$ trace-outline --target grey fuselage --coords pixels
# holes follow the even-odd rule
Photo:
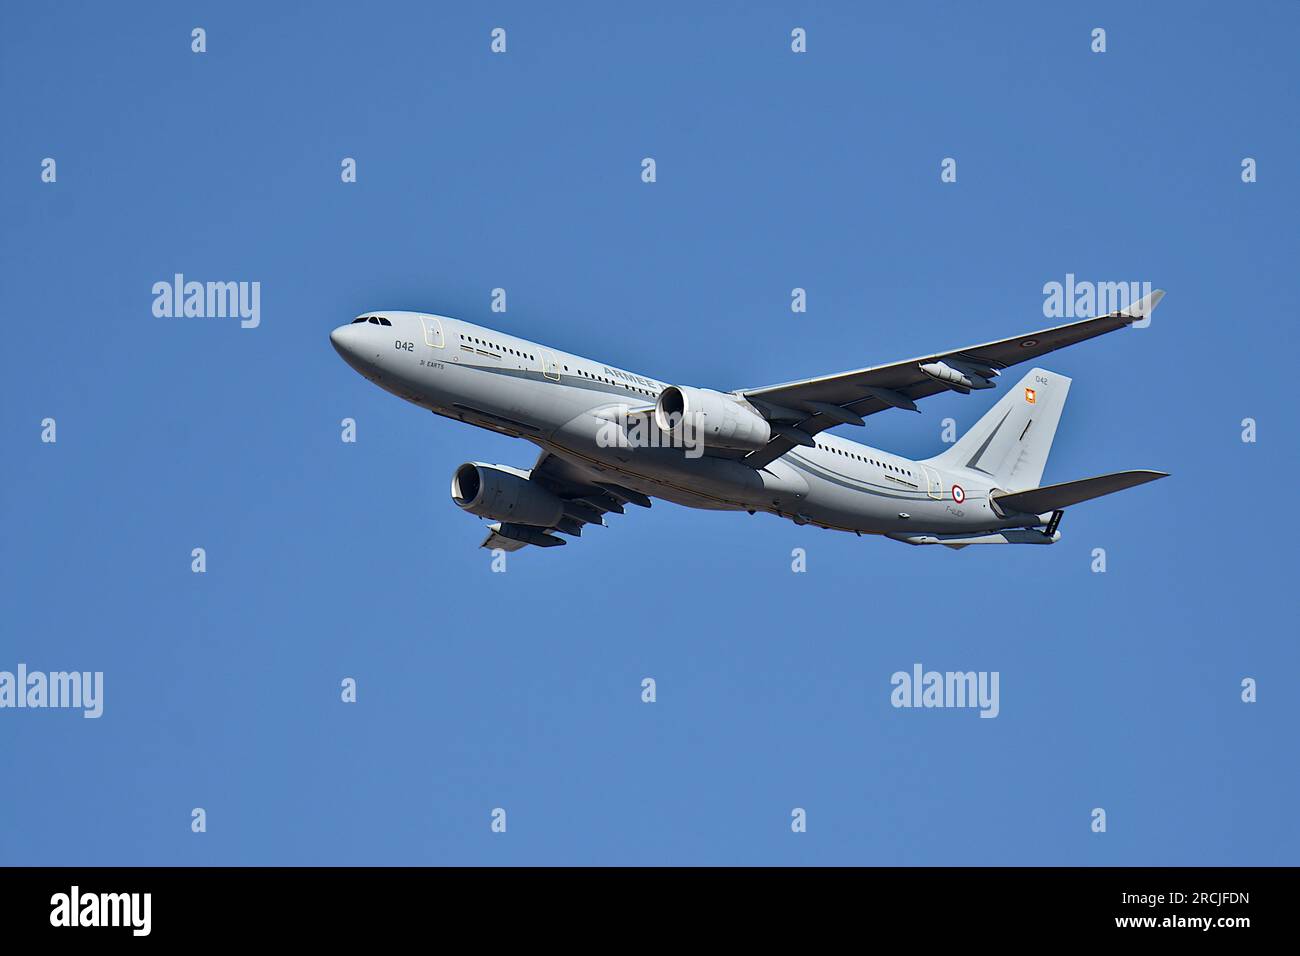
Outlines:
[[[598,437],[619,410],[652,406],[667,383],[464,321],[424,313],[383,311],[364,315],[384,318],[391,326],[362,322],[341,326],[330,335],[335,348],[356,371],[386,391],[440,415],[527,440],[602,480],[693,508],[771,512],[799,523],[861,533],[959,533],[1032,526],[1042,522],[1037,516],[998,516],[989,504],[990,477],[969,469],[939,469],[930,461],[914,461],[824,432],[816,437],[816,447],[798,447],[758,470],[735,457],[688,456],[681,447],[607,447]]]

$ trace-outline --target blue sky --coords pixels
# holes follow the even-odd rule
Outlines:
[[[104,671],[104,714],[0,710],[0,864],[1297,864],[1294,555],[1295,375],[1297,9],[1293,3],[959,4],[489,4],[27,4],[3,14],[0,83],[7,147],[0,151],[0,291],[8,343],[1,393],[0,669]],[[1174,476],[1069,512],[1057,547],[946,551],[797,527],[770,517],[638,509],[562,549],[511,556],[507,574],[492,574],[481,525],[447,500],[450,473],[465,459],[530,465],[532,447],[424,413],[366,384],[329,348],[328,330],[365,309],[408,308],[459,316],[669,381],[731,389],[859,367],[1042,328],[1043,284],[1070,274],[1091,281],[1149,281],[1169,292],[1152,324],[1049,356],[1043,365],[1075,378],[1045,482],[1145,466]],[[889,676],[919,661],[929,669],[1000,671],[1001,716],[891,708]],[[153,317],[151,285],[173,276],[261,282],[261,324]],[[993,399],[950,395],[844,433],[907,456],[937,454],[945,416],[968,428]],[[508,313],[489,312],[492,288],[508,289]],[[790,53],[793,27],[808,29],[808,53]],[[806,315],[788,308],[794,286],[809,290]],[[1258,680],[1258,703],[1240,702],[1242,677]],[[340,182],[341,158],[357,159],[358,183]],[[190,573],[193,547],[207,549],[208,573]],[[507,54],[487,49],[495,26],[507,29]],[[358,680],[358,703],[340,703],[339,683]],[[957,183],[939,182],[942,158],[957,159]],[[808,573],[791,573],[791,549],[807,549]],[[791,808],[807,809],[808,832],[791,833]],[[207,29],[208,53],[190,52],[193,27]],[[1258,183],[1241,182],[1242,158],[1258,160]],[[657,159],[658,182],[639,181],[644,156]],[[509,814],[505,835],[489,832],[493,807]],[[358,442],[340,442],[342,418],[357,420]],[[40,182],[42,158],[57,160],[57,183]],[[207,810],[207,833],[190,832],[193,807]],[[1096,26],[1107,29],[1107,53],[1089,52]],[[1106,834],[1089,830],[1094,806],[1108,813]],[[40,442],[44,418],[57,420],[57,444]],[[657,680],[658,702],[640,702],[645,676]],[[1258,442],[1241,442],[1244,417],[1257,419]],[[1106,549],[1107,573],[1091,573],[1093,548]]]

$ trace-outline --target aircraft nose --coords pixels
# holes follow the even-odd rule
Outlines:
[[[357,353],[358,339],[357,327],[351,324],[345,324],[332,330],[330,334],[330,341],[337,352],[346,360]]]
[[[375,331],[369,324],[353,322],[333,329],[330,334],[331,344],[346,364],[366,378],[378,382],[381,366],[379,345],[382,338],[374,335]]]

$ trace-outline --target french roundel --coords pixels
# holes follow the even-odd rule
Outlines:
[[[951,490],[953,501],[958,504],[963,504],[966,496],[964,490],[960,485],[954,484]]]

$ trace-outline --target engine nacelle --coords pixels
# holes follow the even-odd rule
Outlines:
[[[681,386],[669,386],[659,394],[654,413],[655,422],[662,431],[673,432],[683,426],[696,430],[695,435],[706,445],[748,451],[759,449],[767,444],[773,434],[768,421],[741,399],[713,390]]]
[[[451,486],[451,497],[458,506],[470,513],[500,521],[537,527],[553,527],[564,515],[564,503],[560,498],[523,475],[499,466],[470,461],[460,466],[454,473]]]

